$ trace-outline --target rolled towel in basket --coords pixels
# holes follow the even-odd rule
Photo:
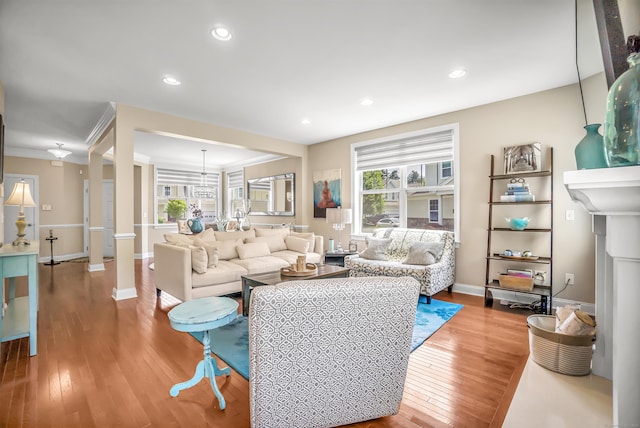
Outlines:
[[[556,327],[556,332],[569,335],[578,336],[595,335],[595,321],[585,312],[577,310],[571,313],[560,325]]]

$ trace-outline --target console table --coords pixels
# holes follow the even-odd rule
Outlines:
[[[0,247],[0,278],[2,285],[0,292],[1,302],[7,302],[8,306],[4,317],[0,317],[0,343],[29,336],[30,342],[30,357],[37,354],[37,324],[38,302],[38,277],[37,260],[39,252],[39,246],[37,242],[33,242],[29,245],[13,246],[9,244]],[[28,276],[28,296],[15,298],[15,278],[21,276]],[[5,298],[5,278],[10,278],[8,299]]]

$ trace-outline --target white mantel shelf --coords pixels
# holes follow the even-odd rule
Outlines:
[[[571,171],[564,172],[564,183],[572,199],[593,215],[593,232],[596,236],[596,342],[592,366],[592,373],[613,380],[613,426],[637,426],[640,420],[640,358],[640,335],[637,330],[640,325],[640,244],[640,166]]]

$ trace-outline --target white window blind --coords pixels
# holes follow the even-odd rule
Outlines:
[[[157,185],[191,185],[195,186],[202,184],[202,174],[199,172],[184,171],[167,169],[157,168]],[[206,178],[206,182],[208,186],[218,187],[219,183],[219,173],[207,173]]]
[[[356,171],[362,171],[382,169],[390,167],[443,162],[453,160],[454,152],[453,130],[445,130],[427,134],[391,140],[355,147],[356,159]]]
[[[240,171],[235,171],[227,173],[227,187],[229,188],[244,187],[244,175],[243,170],[238,170]]]

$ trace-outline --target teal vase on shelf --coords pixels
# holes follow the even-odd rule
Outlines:
[[[604,139],[606,150],[606,159],[609,167],[640,165],[640,140],[638,134],[640,130],[640,53],[638,53],[640,46],[637,36],[630,36],[628,43],[628,48],[632,52],[627,59],[630,68],[625,72],[613,83],[608,94],[604,130]],[[637,37],[633,41],[632,37]]]
[[[194,218],[188,220],[187,223],[192,233],[199,233],[203,231],[203,226],[200,218]]]
[[[587,133],[583,139],[578,144],[575,149],[575,155],[577,167],[578,170],[585,169],[607,168],[608,166],[605,155],[604,137],[599,134],[598,130],[602,124],[595,124],[589,124],[584,127]]]

